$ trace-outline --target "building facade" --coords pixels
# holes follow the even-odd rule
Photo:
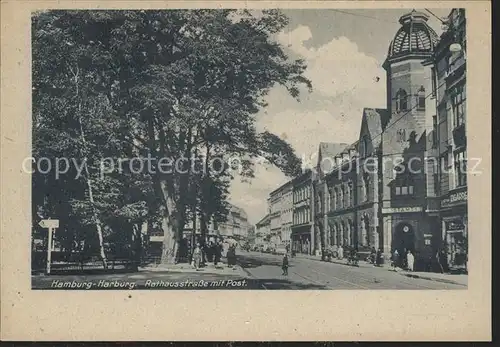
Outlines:
[[[323,142],[319,144],[318,153],[318,161],[316,167],[316,175],[313,181],[315,209],[314,210],[315,241],[315,252],[320,254],[326,248],[337,245],[337,241],[332,241],[332,224],[329,219],[329,215],[331,210],[331,180],[336,170],[338,160],[337,156],[349,145],[344,143],[329,143]]]
[[[270,220],[271,222],[270,214],[268,214],[262,218],[255,226],[255,245],[263,245],[270,241],[269,240],[271,235],[271,231]]]
[[[268,200],[268,205],[270,221],[270,238],[269,242],[274,245],[278,244],[281,237],[281,212],[282,208],[281,206],[282,202],[282,198],[281,193],[279,189],[270,193]]]
[[[435,186],[432,181],[435,173],[428,159],[435,156],[429,137],[432,126],[432,117],[435,113],[435,104],[427,97],[432,90],[432,69],[424,63],[432,57],[438,38],[437,34],[427,25],[428,15],[414,10],[400,18],[401,26],[390,45],[387,58],[383,66],[387,73],[387,107],[389,114],[389,121],[382,134],[382,190],[381,195],[383,226],[382,235],[384,245],[392,251],[397,249],[401,254],[411,251],[415,256],[415,269],[423,268],[434,251],[432,241],[439,237],[439,218],[436,212],[436,195]]]
[[[223,238],[228,237],[233,238],[237,240],[241,240],[246,239],[248,231],[250,224],[248,220],[247,214],[244,209],[241,208],[232,204],[230,204],[226,222],[218,222],[216,229],[212,227],[208,229],[215,229],[213,234],[219,237]]]
[[[293,186],[291,180],[281,187],[281,210],[280,212],[281,232],[280,245],[287,246],[291,244],[291,229],[293,222]]]
[[[465,267],[468,253],[468,236],[467,179],[466,92],[466,22],[465,9],[453,9],[446,20],[448,28],[440,37],[440,41],[435,50],[435,55],[430,63],[434,72],[435,98],[437,114],[434,118],[433,141],[439,160],[436,166],[439,170],[436,180],[439,203],[439,215],[441,223],[440,248],[445,250],[447,265],[451,267]]]
[[[292,195],[293,201],[293,216],[291,230],[291,236],[292,250],[297,253],[309,254],[313,254],[314,250],[313,246],[315,243],[315,232],[313,216],[314,216],[313,191],[313,171],[307,171],[292,180],[293,191]]]

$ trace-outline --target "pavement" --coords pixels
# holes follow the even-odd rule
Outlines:
[[[190,265],[186,263],[174,264],[161,264],[144,267],[139,270],[142,271],[151,271],[153,272],[158,271],[163,272],[165,271],[175,273],[180,273],[205,274],[215,274],[225,276],[238,276],[243,278],[248,276],[239,265],[232,266],[228,266],[226,262],[222,262],[216,266],[212,263],[209,263],[204,267],[197,269]]]
[[[141,268],[138,272],[116,271],[102,271],[98,272],[54,274],[49,276],[32,275],[32,289],[66,290],[71,289],[97,290],[168,289],[218,289],[222,290],[229,289],[279,289],[292,290],[305,289],[322,290],[335,289],[340,290],[353,289],[357,290],[368,289],[393,289],[416,290],[433,289],[437,290],[448,289],[467,289],[467,275],[445,275],[441,274],[397,272],[360,262],[360,266],[349,266],[344,262],[337,260],[333,262],[324,262],[317,258],[299,257],[290,258],[288,275],[283,275],[281,267],[282,256],[263,253],[240,251],[237,255],[238,266],[229,267],[225,264],[216,267],[211,264],[198,271],[188,264],[162,265]]]
[[[333,259],[328,262],[322,261],[321,257],[302,254],[290,259],[290,266],[288,279],[303,284],[307,283],[311,288],[334,289],[467,289],[468,275],[457,275],[420,272],[394,271],[389,264],[379,267],[360,260],[358,266],[348,265],[346,260]],[[239,261],[242,266],[252,277],[261,279],[266,287],[265,280],[281,275],[281,256],[264,253],[252,252],[244,252],[239,254]],[[269,281],[271,288],[273,281]]]

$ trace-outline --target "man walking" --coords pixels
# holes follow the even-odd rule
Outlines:
[[[289,264],[288,259],[288,255],[286,252],[283,257],[282,265],[282,269],[283,271],[282,275],[287,276],[288,274],[288,268]]]

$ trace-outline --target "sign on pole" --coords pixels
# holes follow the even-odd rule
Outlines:
[[[54,229],[59,227],[59,220],[46,219],[39,221],[39,225],[43,228],[47,228],[48,230],[48,243],[47,256],[46,273],[50,275],[51,261],[52,241],[53,233]]]
[[[43,228],[58,228],[59,226],[59,220],[55,219],[54,220],[50,219],[44,219],[39,222],[39,225]]]

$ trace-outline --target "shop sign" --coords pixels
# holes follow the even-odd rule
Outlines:
[[[454,220],[456,221],[451,221],[445,222],[446,230],[446,231],[451,232],[463,231],[465,229],[464,225],[461,220]]]
[[[420,212],[422,211],[422,207],[399,207],[395,208],[384,208],[382,209],[382,213],[403,213]]]
[[[450,206],[461,203],[466,202],[468,197],[467,190],[463,190],[461,191],[453,192],[446,197],[442,199],[441,203],[441,207],[445,207]]]

